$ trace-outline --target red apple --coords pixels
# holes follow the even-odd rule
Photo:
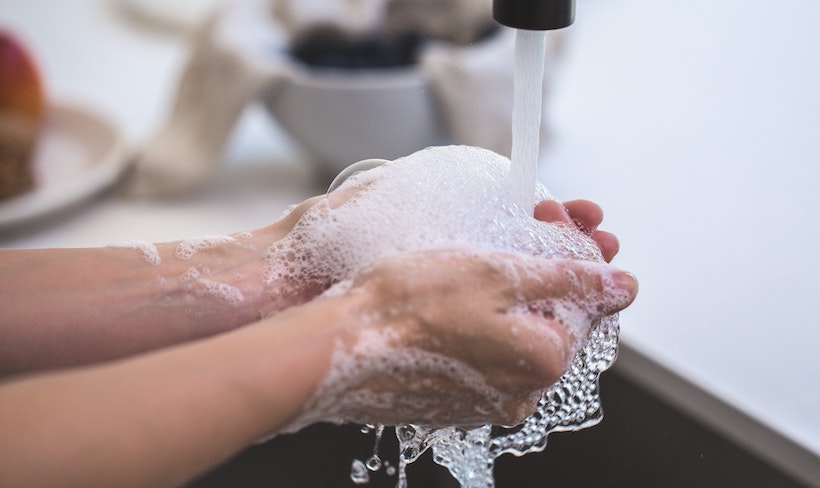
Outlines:
[[[26,191],[34,185],[33,174],[30,162],[39,127],[46,105],[39,72],[32,57],[15,37],[8,33],[0,32],[0,198],[6,198]]]

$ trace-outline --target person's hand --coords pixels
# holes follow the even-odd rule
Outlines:
[[[568,225],[573,225],[593,239],[598,245],[606,262],[611,262],[619,249],[619,241],[614,234],[597,229],[603,220],[603,211],[600,206],[588,200],[573,200],[562,203],[554,200],[546,200],[541,202],[536,206],[534,214],[535,218],[542,221],[553,223],[562,223]]]
[[[385,259],[358,275],[341,299],[352,299],[351,318],[339,331],[344,339],[339,341],[330,374],[304,413],[306,419],[390,424],[467,425],[490,423],[512,426],[532,412],[541,391],[556,381],[563,373],[592,326],[603,317],[630,305],[638,289],[635,277],[606,264],[557,259],[545,260],[501,253],[450,250],[419,253]]]

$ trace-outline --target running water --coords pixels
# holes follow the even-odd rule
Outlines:
[[[511,169],[509,176],[510,193],[513,203],[530,215],[534,213],[535,193],[541,125],[544,67],[546,52],[546,31],[538,31],[518,30],[516,34],[512,131]]]

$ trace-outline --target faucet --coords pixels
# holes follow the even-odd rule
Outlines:
[[[567,27],[573,23],[575,15],[575,0],[493,0],[493,17],[499,23],[512,28],[528,30],[552,30]]]

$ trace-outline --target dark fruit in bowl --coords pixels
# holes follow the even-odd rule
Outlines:
[[[409,33],[397,36],[378,35],[374,34],[362,37],[353,36],[331,28],[316,28],[297,38],[291,47],[290,54],[301,62],[314,67],[353,69],[393,68],[410,66],[417,61],[418,52],[423,39],[417,34]]]

